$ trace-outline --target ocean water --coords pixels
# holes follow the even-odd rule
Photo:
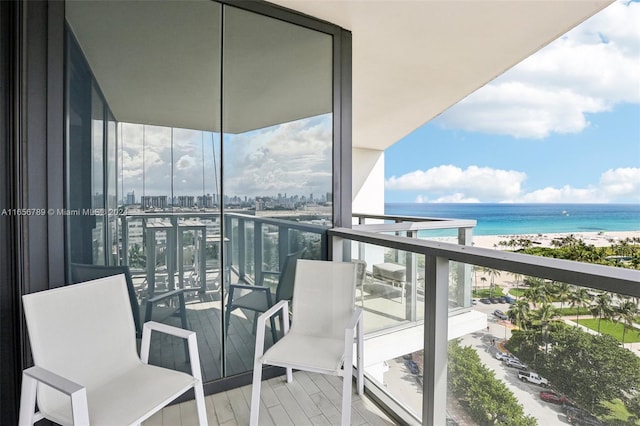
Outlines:
[[[518,234],[617,231],[640,231],[640,204],[500,204],[478,203],[386,203],[385,214],[390,215],[466,219],[472,219],[478,221],[473,235],[503,235]],[[450,232],[437,232],[433,235],[448,235]]]

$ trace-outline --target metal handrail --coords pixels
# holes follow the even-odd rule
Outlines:
[[[636,297],[640,297],[640,271],[631,269],[537,256],[455,244],[397,236],[344,228],[333,228],[328,231],[329,236],[365,243],[373,244],[414,253],[446,258],[450,260],[465,263],[562,282]]]
[[[363,224],[363,219],[372,219],[392,221],[396,224],[394,229],[387,229],[390,231],[415,230],[439,229],[456,228],[471,228],[477,226],[477,221],[470,219],[445,218],[409,216],[385,215],[355,213],[351,215],[359,220],[359,224],[354,226],[354,228],[363,227],[367,227],[367,229],[373,229],[374,226],[380,226],[393,227],[395,225],[386,224]],[[383,229],[375,232],[387,231]]]

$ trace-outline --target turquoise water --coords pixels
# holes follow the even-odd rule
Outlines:
[[[526,204],[444,203],[387,203],[385,207],[385,214],[393,215],[446,218],[471,219],[478,221],[474,231],[474,235],[505,235],[514,234],[617,231],[640,231],[640,204]],[[449,233],[438,233],[443,236]]]

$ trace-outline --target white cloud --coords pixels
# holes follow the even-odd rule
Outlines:
[[[393,176],[386,181],[385,188],[391,190],[416,190],[428,192],[439,197],[451,197],[453,193],[459,193],[459,199],[502,199],[516,197],[521,193],[521,184],[526,178],[526,174],[515,171],[494,169],[486,167],[471,166],[464,170],[452,165],[443,165],[424,171],[419,170],[397,177]]]
[[[549,187],[531,192],[523,195],[515,200],[514,202],[533,203],[592,203],[606,202],[610,200],[601,198],[601,192],[596,188],[579,189],[566,185],[561,188],[557,188]]]
[[[522,172],[501,170],[484,167],[471,166],[464,170],[448,164],[423,171],[418,170],[398,177],[390,177],[384,185],[389,190],[419,192],[415,199],[417,203],[432,202],[479,202],[576,203],[640,202],[640,168],[621,168],[608,170],[602,173],[598,182],[583,188],[575,188],[568,185],[558,188],[550,186],[525,193],[520,184],[526,180],[526,174]]]
[[[429,200],[426,196],[418,195],[416,198],[416,203],[429,203],[427,202],[436,203],[478,203],[481,201],[476,198],[467,198],[464,194],[460,193],[453,194],[437,198],[433,200]]]
[[[196,166],[197,164],[197,160],[193,157],[189,155],[184,155],[180,157],[176,163],[176,168],[179,170],[187,170],[192,168]]]
[[[522,62],[495,80],[466,98],[442,114],[436,121],[444,127],[508,135],[520,138],[543,138],[552,133],[578,133],[589,125],[586,114],[608,111],[617,103],[640,103],[640,33],[637,28],[640,21],[640,3],[618,1],[584,23]]]
[[[603,193],[609,194],[613,197],[628,197],[635,198],[636,201],[640,202],[640,168],[619,168],[612,170],[608,170],[601,175],[600,182],[600,187]]]
[[[227,193],[232,194],[252,196],[283,194],[292,195],[307,195],[311,193],[318,195],[332,190],[332,124],[330,114],[299,120],[240,135],[227,137],[225,145],[225,183]]]

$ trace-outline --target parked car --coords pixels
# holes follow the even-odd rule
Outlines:
[[[567,406],[576,406],[575,402],[570,399],[565,395],[562,395],[552,390],[545,390],[540,392],[540,398],[544,401],[556,404]]]
[[[514,297],[510,296],[505,296],[506,302],[507,303],[511,304],[515,303],[516,299]]]
[[[496,359],[503,361],[512,360],[519,362],[520,362],[518,358],[511,354],[510,353],[498,351],[495,355],[494,355]]]
[[[490,345],[487,350],[493,357],[501,361],[504,361],[508,359],[516,359],[518,358],[511,354],[510,353],[501,351],[498,347],[494,345]]]
[[[571,424],[582,426],[602,426],[602,422],[600,422],[597,418],[587,411],[583,409],[575,407],[567,410],[567,421]]]
[[[501,310],[497,309],[493,312],[493,315],[497,317],[502,320],[506,320],[508,319],[507,315]]]
[[[513,367],[521,370],[525,370],[528,369],[528,366],[516,358],[509,358],[504,361],[504,363],[509,367]]]
[[[416,362],[412,360],[409,360],[405,361],[405,364],[412,374],[419,374],[419,368]]]
[[[490,302],[494,304],[500,303],[500,298],[498,297],[492,297],[488,300],[492,301]]]
[[[538,374],[534,372],[525,371],[521,371],[519,372],[518,373],[518,378],[523,381],[527,381],[530,383],[532,383],[544,386],[549,386],[549,383],[547,379],[538,375]]]
[[[487,298],[482,298],[480,299],[479,299],[481,303],[488,304],[490,303],[490,300]]]
[[[501,303],[507,303],[508,301],[507,302],[507,298],[506,296],[502,296],[499,298]]]

